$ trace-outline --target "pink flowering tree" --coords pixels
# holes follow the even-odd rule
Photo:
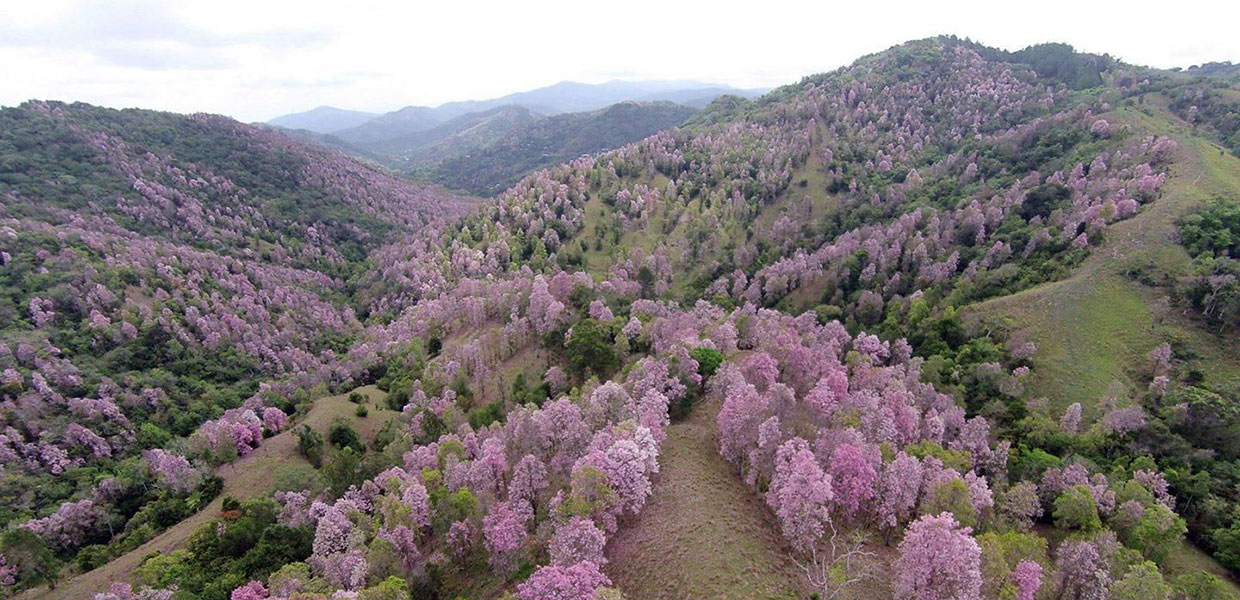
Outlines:
[[[607,564],[603,554],[606,538],[604,532],[596,526],[592,520],[580,516],[576,516],[558,525],[548,547],[552,564],[563,566],[568,566],[582,562],[589,562],[600,566]]]
[[[854,519],[860,516],[862,510],[869,507],[875,494],[875,487],[878,477],[875,467],[880,461],[877,448],[868,448],[862,445],[852,444],[842,444],[835,449],[831,456],[829,469],[836,503],[842,515],[848,519]]]
[[[529,579],[517,586],[517,597],[521,600],[592,600],[599,589],[611,585],[611,581],[601,572],[598,565],[590,562],[580,562],[570,566],[550,565],[541,567],[532,574]]]
[[[492,568],[501,573],[511,572],[517,565],[517,558],[527,537],[524,520],[508,503],[504,502],[495,505],[483,520],[484,542],[489,553],[488,562]]]
[[[982,579],[980,567],[981,550],[968,527],[960,527],[950,513],[942,513],[937,516],[923,516],[911,524],[898,548],[899,554],[895,566],[895,585],[897,598],[912,600],[980,600]]]
[[[1041,565],[1031,560],[1021,560],[1012,571],[1010,577],[1016,591],[1015,596],[1016,600],[1035,600],[1037,593],[1041,587],[1043,569]]]

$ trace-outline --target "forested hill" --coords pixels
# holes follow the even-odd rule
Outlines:
[[[6,376],[9,518],[15,524],[0,546],[17,587],[37,587],[69,559],[72,590],[102,591],[106,577],[174,598],[493,598],[820,597],[909,598],[1225,598],[1236,593],[1227,571],[1240,569],[1233,406],[1240,362],[1211,329],[1234,327],[1234,211],[1236,159],[1211,141],[1227,139],[1229,84],[1141,68],[1049,44],[1009,54],[950,37],[907,43],[754,99],[723,97],[679,128],[538,172],[440,226],[424,227],[427,212],[461,203],[323,153],[298,164],[331,165],[359,178],[340,199],[363,210],[299,222],[268,173],[250,184],[272,188],[204,219],[201,240],[178,232],[117,257],[144,222],[109,204],[78,201],[111,237],[99,250],[68,211],[11,218],[11,262],[32,281],[15,282]],[[277,439],[285,463],[163,554],[134,556],[139,543],[204,504],[215,474],[271,466],[242,458],[291,425],[297,440]],[[285,252],[267,227],[229,233],[260,216],[310,237],[320,230],[360,232],[334,253]],[[109,275],[99,302],[81,307],[49,290],[70,285],[40,266],[82,255],[91,284]],[[745,531],[767,527],[731,546],[731,523],[690,523],[671,531],[658,527],[696,513],[691,502],[712,503],[702,514],[750,514]],[[1115,382],[1079,395],[1075,379],[1046,377],[1084,359]],[[335,177],[275,168],[313,200]],[[1083,304],[1098,271],[1123,304]],[[73,107],[28,105],[22,123],[55,122]],[[47,173],[8,198],[74,188]],[[312,152],[272,134],[240,130],[296,158]],[[314,410],[346,401],[357,407],[325,428]],[[1080,337],[1123,331],[1123,344],[1083,337],[1054,346],[1060,328]],[[67,162],[108,166],[104,144]],[[1218,108],[1182,106],[1181,98],[1210,96]],[[197,253],[172,261],[162,243]],[[226,263],[203,275],[205,252]],[[203,147],[193,163],[223,160]],[[62,134],[31,134],[37,148]]]
[[[104,109],[80,104],[31,102],[0,111],[0,358],[4,382],[0,519],[11,524],[49,512],[65,500],[109,497],[109,530],[120,534],[136,511],[157,497],[144,481],[115,478],[142,461],[141,452],[195,432],[202,424],[240,406],[265,383],[293,376],[316,377],[362,328],[350,301],[350,285],[372,250],[466,211],[473,199],[411,183],[330,152],[218,116]],[[157,526],[146,516],[130,527],[147,537],[189,511],[182,498],[166,506]],[[73,540],[74,547],[109,540],[94,529]]]

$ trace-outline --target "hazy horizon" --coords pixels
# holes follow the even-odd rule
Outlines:
[[[1142,4],[1126,3],[1121,11],[1088,3],[1051,2],[1019,18],[980,2],[955,2],[949,6],[902,2],[881,6],[807,6],[785,1],[756,12],[743,3],[632,3],[620,11],[560,1],[541,3],[536,11],[524,5],[478,3],[449,6],[410,6],[363,0],[348,12],[329,2],[220,2],[208,4],[130,0],[119,7],[68,0],[0,6],[0,77],[10,83],[0,90],[0,105],[15,105],[30,99],[80,101],[107,106],[225,114],[246,121],[261,121],[322,106],[380,113],[411,105],[436,106],[450,101],[489,99],[565,81],[596,83],[608,81],[690,80],[743,88],[774,87],[851,63],[855,59],[912,39],[948,33],[1009,50],[1043,42],[1065,42],[1087,52],[1107,53],[1127,62],[1161,68],[1185,67],[1212,61],[1240,61],[1240,37],[1229,31],[1240,11],[1236,5],[1187,4],[1173,12],[1145,10]]]

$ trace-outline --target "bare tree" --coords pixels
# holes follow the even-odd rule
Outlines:
[[[818,593],[822,600],[833,600],[841,596],[847,589],[871,576],[876,554],[864,549],[864,537],[859,533],[846,534],[838,530],[834,521],[828,521],[831,533],[824,547],[815,546],[810,549],[808,561],[803,562],[794,557],[793,561],[802,571],[811,585]]]

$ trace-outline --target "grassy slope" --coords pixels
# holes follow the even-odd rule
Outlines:
[[[1175,240],[1176,221],[1211,196],[1240,198],[1240,159],[1221,151],[1219,146],[1193,134],[1190,126],[1164,109],[1155,97],[1144,107],[1118,109],[1111,117],[1131,127],[1136,134],[1172,135],[1182,146],[1164,195],[1133,218],[1111,226],[1104,242],[1070,277],[970,307],[969,314],[987,319],[1002,319],[1027,332],[1039,348],[1028,388],[1030,397],[1046,397],[1056,415],[1072,402],[1081,402],[1088,412],[1116,382],[1131,390],[1137,385],[1136,376],[1148,365],[1147,352],[1162,342],[1171,342],[1179,359],[1202,371],[1210,382],[1240,380],[1240,348],[1203,328],[1200,323],[1165,305],[1166,288],[1144,285],[1125,273],[1141,268],[1156,281],[1173,280],[1190,268],[1190,257]],[[1187,543],[1171,557],[1167,566],[1170,575],[1204,570],[1226,577],[1225,571],[1206,554]]]
[[[1217,196],[1240,197],[1240,160],[1200,137],[1193,136],[1189,126],[1154,103],[1147,103],[1150,115],[1142,107],[1116,110],[1114,117],[1140,134],[1172,135],[1181,145],[1181,152],[1163,196],[1132,219],[1115,224],[1100,247],[1070,277],[973,306],[969,313],[987,318],[1005,318],[1028,333],[1039,348],[1030,388],[1033,396],[1046,396],[1055,411],[1077,401],[1087,408],[1103,398],[1114,381],[1131,389],[1136,385],[1133,375],[1146,366],[1148,350],[1165,341],[1173,343],[1178,357],[1204,373],[1209,381],[1226,381],[1240,378],[1240,350],[1175,310],[1159,306],[1168,293],[1163,287],[1143,285],[1125,273],[1140,269],[1162,282],[1183,275],[1190,266],[1190,257],[1175,241],[1176,220],[1206,199]]]
[[[255,451],[233,463],[219,467],[216,472],[225,482],[224,491],[203,510],[168,529],[139,547],[96,569],[64,580],[55,590],[40,589],[27,591],[20,598],[46,600],[78,600],[92,597],[94,593],[105,592],[111,583],[128,581],[133,571],[151,554],[171,552],[181,546],[198,527],[213,520],[221,513],[223,497],[230,496],[241,500],[270,495],[274,490],[273,471],[281,465],[292,462],[307,464],[298,452],[296,439],[290,426],[282,433],[267,439]],[[346,394],[322,398],[316,401],[304,420],[300,421],[325,434],[329,424],[339,416],[348,420],[364,439],[371,440],[386,421],[398,414],[386,408],[382,400],[386,395],[372,385],[358,389],[368,396],[370,413],[365,419],[354,416],[355,405],[348,401]]]
[[[628,597],[645,599],[748,598],[802,598],[800,574],[791,562],[773,517],[757,496],[736,475],[729,464],[718,453],[715,441],[717,403],[704,402],[686,419],[669,426],[652,497],[640,515],[625,524],[609,542],[607,573]]]

